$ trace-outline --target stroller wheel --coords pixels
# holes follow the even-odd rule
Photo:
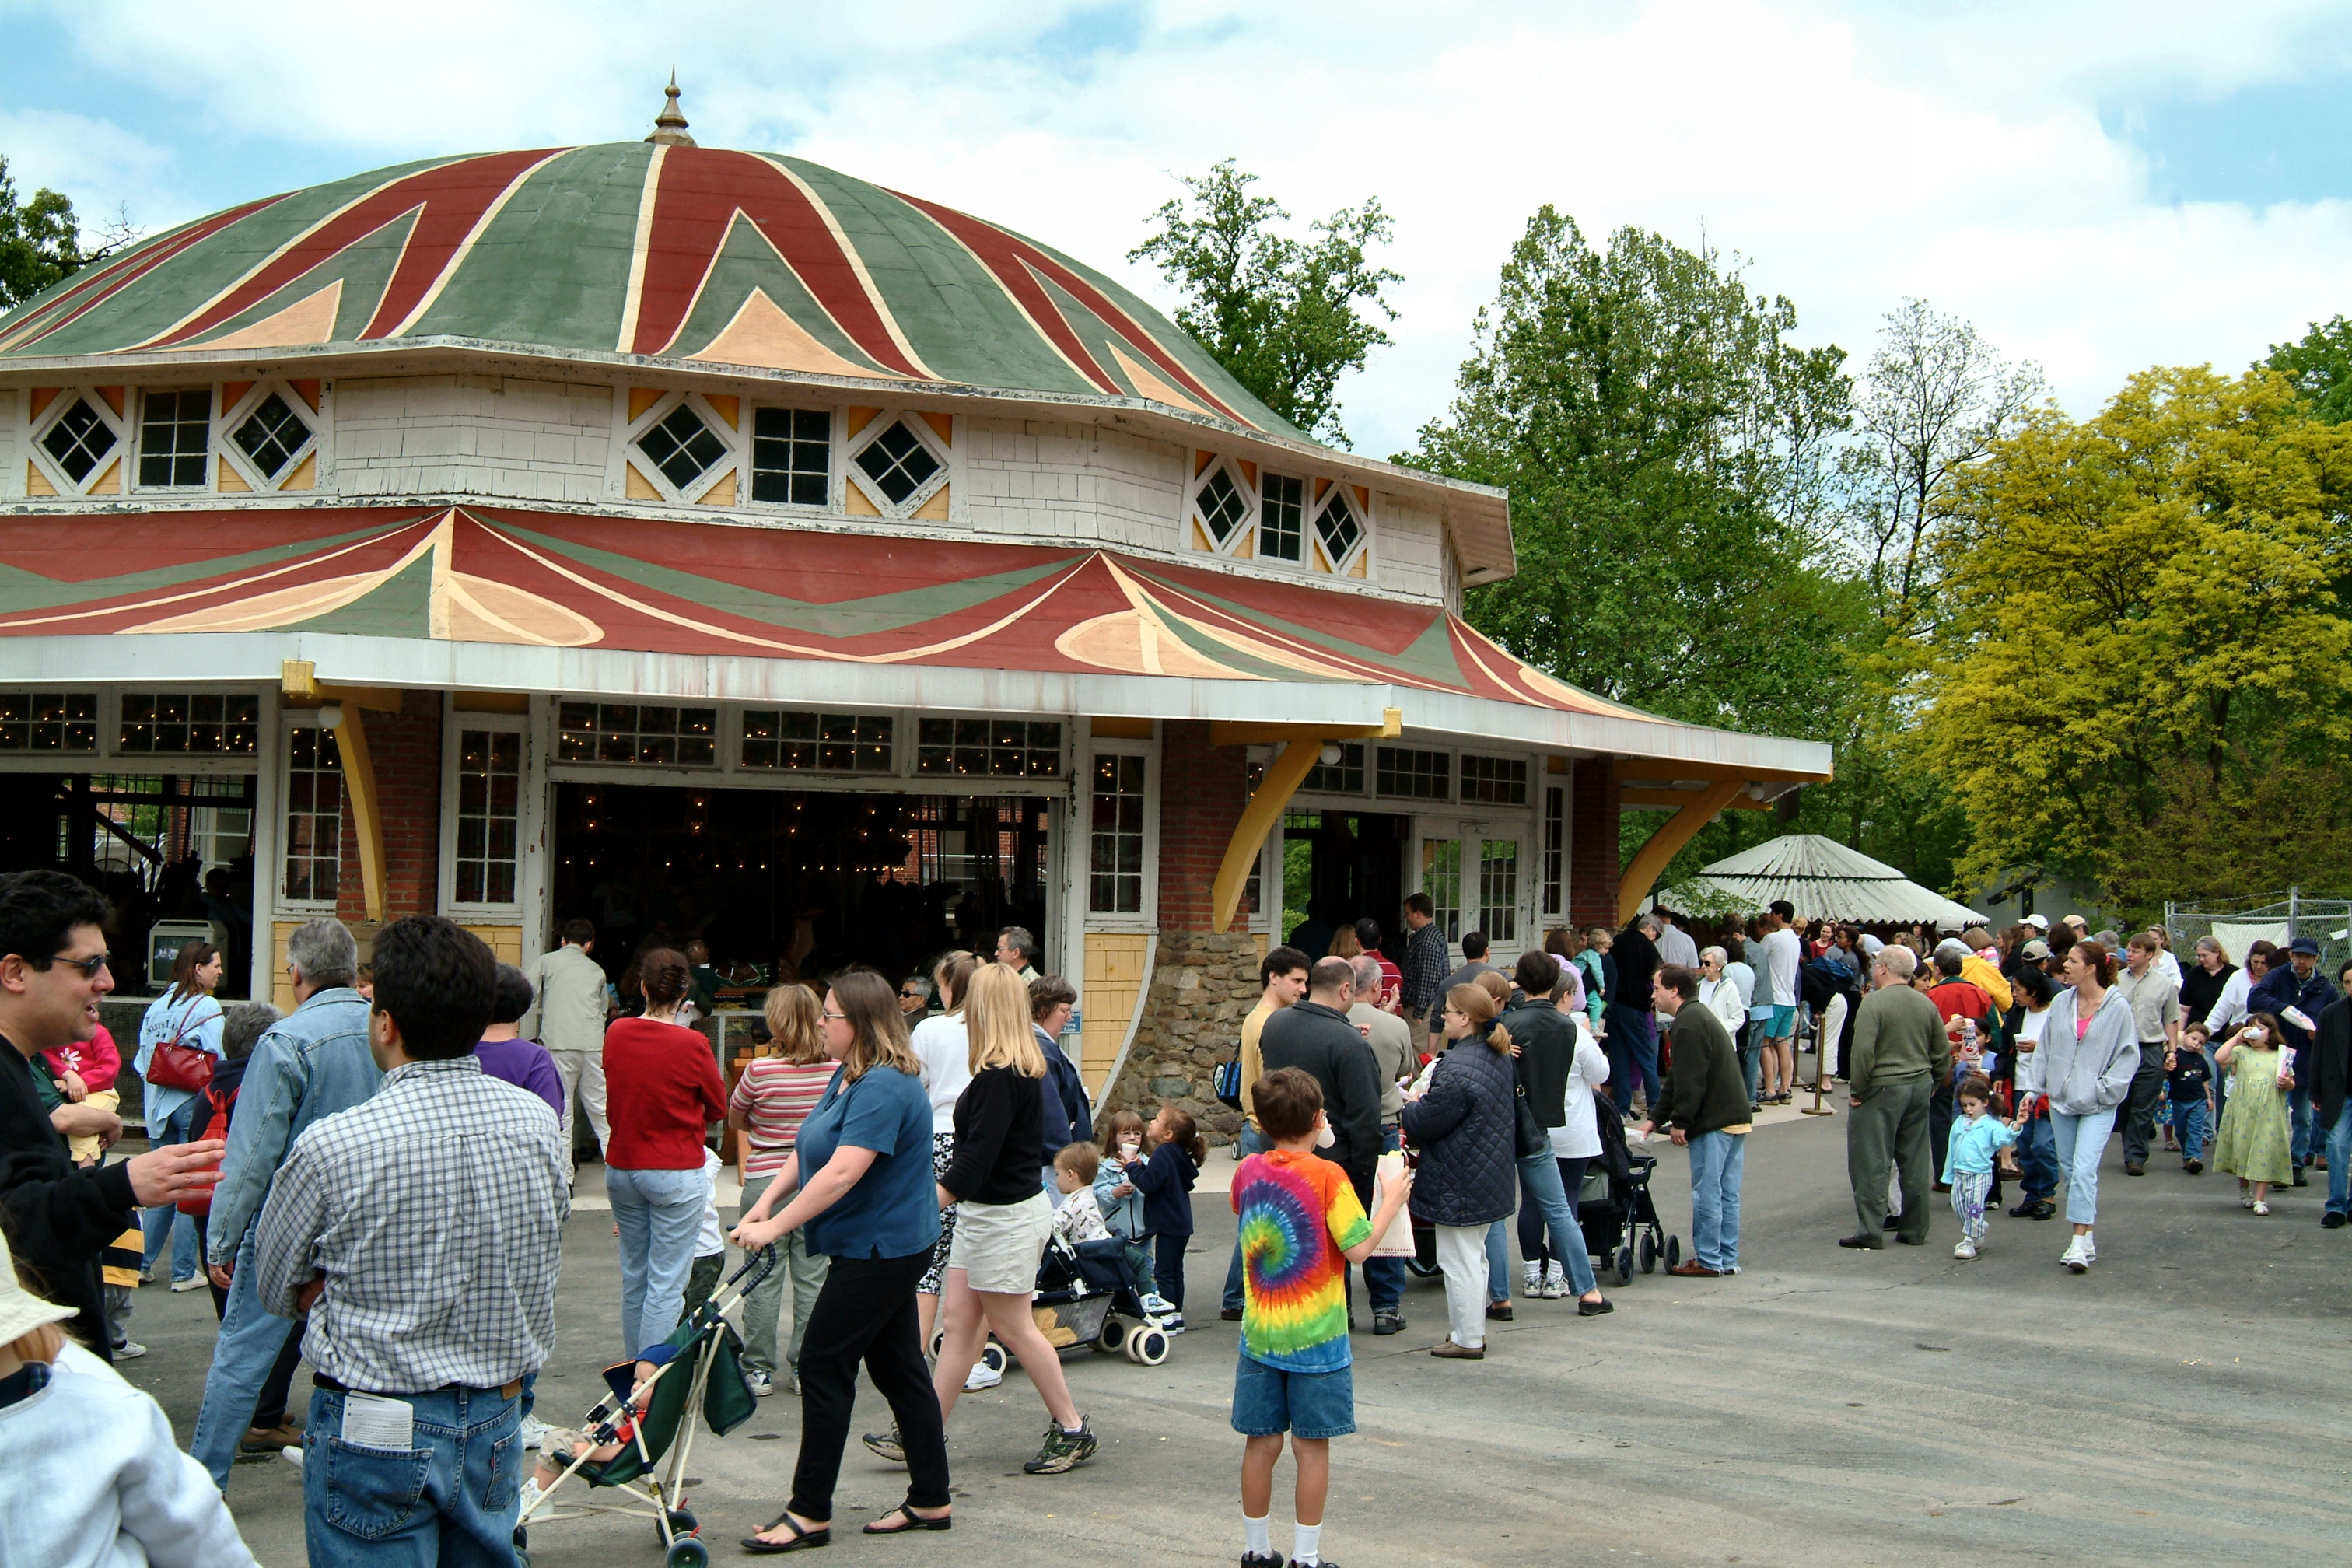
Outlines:
[[[1658,1253],[1656,1239],[1654,1235],[1645,1232],[1640,1237],[1638,1246],[1639,1267],[1644,1274],[1654,1272],[1656,1267]]]
[[[1665,1250],[1665,1259],[1669,1270],[1677,1266],[1682,1259],[1682,1251],[1677,1236],[1668,1236]]]
[[[1170,1352],[1170,1341],[1165,1331],[1145,1324],[1128,1336],[1126,1348],[1129,1358],[1138,1365],[1157,1366],[1166,1360]]]
[[[699,1539],[680,1539],[670,1546],[666,1561],[666,1568],[707,1568],[710,1560],[708,1547]]]
[[[1123,1349],[1128,1336],[1128,1327],[1122,1320],[1108,1315],[1095,1342],[1095,1348],[1105,1352],[1118,1352]]]
[[[984,1344],[979,1361],[1001,1375],[1006,1370],[1009,1360],[1008,1353],[1003,1345],[992,1339]]]
[[[688,1509],[677,1508],[668,1510],[669,1535],[677,1538],[690,1537],[698,1534],[698,1521],[695,1514]],[[657,1530],[657,1537],[662,1533]]]

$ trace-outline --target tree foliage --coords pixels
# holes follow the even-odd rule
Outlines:
[[[2306,403],[2311,416],[2332,425],[2352,419],[2352,323],[2340,314],[2325,323],[2313,323],[2304,339],[2293,343],[2273,345],[2263,364],[2285,375]]]
[[[0,155],[0,310],[9,309],[32,298],[72,274],[90,258],[81,249],[81,232],[69,198],[47,187],[37,191],[29,199],[20,200],[5,155]]]
[[[1340,376],[1363,366],[1371,350],[1391,342],[1380,321],[1397,319],[1381,290],[1402,276],[1370,260],[1370,250],[1392,237],[1392,223],[1375,197],[1312,223],[1304,240],[1278,229],[1291,216],[1274,198],[1250,191],[1258,176],[1240,171],[1229,156],[1202,175],[1180,177],[1188,197],[1168,201],[1152,216],[1156,229],[1128,258],[1152,261],[1181,294],[1175,320],[1266,406],[1302,430],[1344,447],[1349,444],[1336,392]]]
[[[1944,599],[1924,734],[1966,808],[1972,838],[1962,868],[1973,877],[2026,861],[2096,881],[2117,904],[2137,911],[2180,895],[2253,892],[2315,846],[2308,821],[2343,818],[2347,792],[2335,764],[2352,731],[2352,630],[2340,595],[2352,517],[2352,429],[2312,419],[2284,376],[2259,368],[2234,381],[2199,368],[2143,371],[2096,417],[2077,425],[2047,409],[1954,479],[1949,531],[1937,546]],[[2352,863],[2324,871],[2305,861],[2305,879],[2345,879]]]

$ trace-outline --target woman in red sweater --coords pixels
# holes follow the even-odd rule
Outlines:
[[[625,1355],[662,1343],[677,1325],[709,1193],[703,1161],[708,1124],[726,1120],[726,1095],[709,1038],[673,1021],[687,1002],[690,973],[682,953],[656,947],[639,957],[646,1014],[614,1021],[606,1031],[603,1054],[612,1129],[606,1148],[607,1190],[619,1236]]]

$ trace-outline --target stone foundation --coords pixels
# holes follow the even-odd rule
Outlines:
[[[1213,1068],[1238,1050],[1242,1022],[1262,994],[1255,938],[1245,931],[1214,935],[1195,931],[1162,932],[1142,1015],[1128,1060],[1100,1109],[1134,1109],[1148,1118],[1170,1103],[1192,1115],[1211,1143],[1228,1142],[1241,1129],[1241,1114],[1218,1102],[1213,1094]]]

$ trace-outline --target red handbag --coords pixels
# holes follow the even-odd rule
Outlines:
[[[216,1059],[208,1052],[181,1043],[194,1011],[193,1005],[187,1010],[171,1039],[159,1045],[151,1058],[146,1075],[147,1082],[157,1087],[201,1092],[209,1086]]]

